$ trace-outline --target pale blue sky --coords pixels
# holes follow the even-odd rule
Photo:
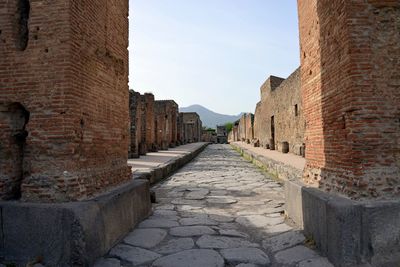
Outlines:
[[[297,8],[296,0],[130,0],[130,40],[129,44],[130,56],[130,88],[142,92],[151,92],[155,94],[156,99],[173,99],[182,107],[194,104],[200,104],[216,112],[228,114],[237,114],[241,112],[254,112],[255,106],[259,99],[259,88],[269,75],[286,77],[299,66],[299,50]]]

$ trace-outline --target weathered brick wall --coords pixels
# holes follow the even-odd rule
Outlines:
[[[182,112],[184,113],[180,113],[182,118],[184,142],[185,143],[199,142],[201,139],[202,123],[198,114],[193,112]]]
[[[162,100],[158,101],[155,101],[155,114],[156,136],[156,142],[158,149],[166,149],[176,146],[177,138],[178,109],[178,105],[172,100]]]
[[[287,78],[286,80],[278,77],[272,76],[261,86],[261,101],[257,105],[255,113],[255,120],[254,124],[255,134],[255,138],[259,140],[260,146],[265,147],[269,144],[272,137],[272,117],[273,115],[275,134],[275,149],[282,152],[282,142],[289,142],[289,152],[300,155],[300,148],[304,141],[305,124],[302,107],[300,84],[300,70],[298,69]]]
[[[183,114],[179,112],[178,114],[177,127],[177,136],[178,144],[183,145],[185,143],[184,138],[184,131],[183,118]]]
[[[14,193],[10,193],[10,189],[20,192],[24,201],[62,201],[84,199],[130,179],[130,171],[126,164],[129,140],[128,77],[128,0],[105,1],[92,1],[54,0],[49,4],[42,1],[0,1],[0,114],[0,197],[19,197]],[[18,109],[19,116],[15,116],[13,109]],[[10,180],[18,181],[14,185],[10,185]],[[25,129],[27,133],[26,139],[22,136]],[[15,133],[19,132],[18,142]]]
[[[129,93],[129,98],[130,120],[130,139],[129,154],[129,158],[138,158],[140,154],[139,149],[139,143],[141,140],[142,125],[141,127],[142,120],[141,116],[142,114],[141,109],[142,111],[141,102],[142,104],[140,93],[130,90]]]
[[[146,93],[140,96],[141,104],[140,102],[141,112],[141,139],[139,143],[139,154],[144,155],[148,152],[152,152],[156,151],[155,137],[156,133],[155,125],[154,102],[155,104],[154,95],[150,93]]]
[[[399,75],[400,63],[400,2],[396,0],[379,1],[375,0],[358,1],[336,0],[299,0],[299,18],[301,46],[301,79],[305,118],[307,123],[306,138],[306,166],[304,180],[327,191],[337,192],[355,198],[397,198],[400,192],[400,120],[400,79]]]

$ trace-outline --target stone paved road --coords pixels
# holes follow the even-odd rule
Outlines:
[[[180,267],[211,267],[234,266],[241,267],[266,266],[333,267],[330,263],[315,252],[303,245],[305,238],[295,226],[285,222],[283,215],[284,196],[282,186],[270,178],[250,163],[245,161],[227,145],[211,145],[193,161],[162,183],[153,188],[156,192],[158,203],[153,206],[154,214],[142,223],[119,244],[112,249],[107,257],[98,261],[95,267],[134,266]]]

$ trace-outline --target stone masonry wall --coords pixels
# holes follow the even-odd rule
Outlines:
[[[399,74],[400,60],[400,2],[396,0],[379,1],[375,0],[357,1],[299,0],[299,21],[301,41],[301,79],[305,118],[307,125],[305,137],[306,143],[306,167],[303,180],[326,191],[335,192],[354,198],[397,198],[400,194],[400,78]]]
[[[202,123],[198,114],[193,112],[183,112],[185,113],[180,113],[182,117],[183,128],[184,138],[184,143],[186,143],[199,142],[201,139]]]
[[[275,147],[278,151],[282,151],[282,142],[289,142],[289,152],[300,155],[300,148],[304,142],[305,121],[303,115],[300,85],[300,70],[298,69],[285,80],[278,77],[272,76],[261,86],[261,101],[257,105],[255,113],[254,132],[254,137],[259,140],[260,146],[265,147],[269,144],[272,137],[272,116],[274,121]]]
[[[91,1],[55,0],[46,5],[41,1],[0,1],[0,8],[0,199],[21,198],[26,201],[65,201],[85,199],[130,179],[130,171],[127,164],[129,138],[128,79],[128,0],[105,1]]]
[[[246,142],[250,143],[253,140],[254,136],[254,127],[253,129],[254,121],[254,115],[252,113],[248,113],[244,116],[246,116],[245,124],[246,138]]]

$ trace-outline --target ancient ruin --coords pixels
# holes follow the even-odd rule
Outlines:
[[[5,199],[22,199],[26,201],[55,202],[85,199],[105,191],[130,179],[130,171],[126,164],[129,135],[128,89],[127,85],[128,73],[128,36],[127,1],[118,1],[112,4],[102,0],[94,4],[90,1],[56,1],[49,6],[33,1],[4,1],[0,3],[1,39],[0,55],[2,62],[0,77],[1,82],[0,99],[0,133],[2,141],[0,163],[0,198]],[[75,31],[75,25],[80,25],[80,31]],[[87,16],[87,12],[91,12],[91,20]]]
[[[130,96],[129,97],[130,119],[130,139],[129,154],[129,158],[137,158],[141,155],[139,145],[142,141],[142,105],[141,97],[140,93],[130,90],[129,92]],[[142,147],[142,154],[144,153]]]
[[[256,107],[254,122],[254,138],[259,141],[259,146],[271,149],[275,149],[282,152],[288,144],[288,151],[297,155],[301,155],[303,150],[305,124],[302,107],[300,84],[300,69],[298,69],[286,79],[279,78],[271,75],[261,87],[261,100]]]
[[[199,142],[201,139],[202,127],[202,123],[198,114],[193,112],[183,112],[179,113],[179,114],[182,130],[182,134],[183,138],[182,141],[185,145],[186,143]]]
[[[157,151],[156,137],[155,118],[155,109],[154,105],[155,105],[154,95],[150,93],[146,93],[140,96],[141,100],[141,140],[139,143],[139,154],[144,155],[148,152],[152,152]]]
[[[162,100],[160,101],[155,101],[154,110],[155,108],[155,121],[156,143],[157,149],[165,150],[171,147],[175,147],[177,144],[177,137],[178,109],[178,105],[172,100]]]
[[[396,266],[400,261],[400,89],[399,65],[400,59],[400,2],[396,0],[298,0],[301,66],[286,79],[270,76],[261,87],[261,101],[256,105],[254,114],[245,114],[234,126],[229,138],[257,151],[248,157],[265,169],[275,168],[274,177],[285,176],[284,187],[270,179],[265,183],[263,176],[244,163],[225,146],[217,145],[206,152],[203,163],[219,172],[218,177],[207,177],[208,188],[193,188],[192,184],[201,184],[200,165],[191,165],[190,172],[179,173],[171,183],[178,186],[169,192],[173,198],[162,197],[163,209],[142,224],[140,228],[167,228],[170,236],[203,236],[196,240],[196,245],[208,249],[204,255],[190,243],[183,256],[208,261],[217,266],[254,262],[254,252],[260,261],[250,263],[268,265],[272,256],[278,264],[286,264],[291,255],[303,255],[305,260],[318,258],[315,252],[299,244],[306,240],[320,251],[319,261],[331,266],[327,259],[335,266]],[[128,159],[182,144],[197,142],[202,139],[202,123],[198,113],[178,113],[178,106],[173,100],[156,101],[151,93],[140,94],[128,89],[128,0],[107,1],[72,0],[37,1],[0,1],[0,261],[20,262],[25,265],[34,259],[49,266],[90,266],[100,257],[109,253],[118,261],[123,257],[115,252],[116,245],[137,255],[154,257],[142,264],[149,264],[157,259],[157,266],[165,266],[170,257],[123,244],[117,245],[131,230],[151,214],[150,184],[146,177],[134,177],[127,163]],[[293,230],[284,221],[283,212],[304,230],[292,248],[279,252],[273,251],[282,239],[271,245],[271,236],[263,236],[269,256],[245,239],[246,250],[230,239],[233,229],[222,229],[227,224],[240,224],[265,230],[274,235]],[[266,196],[246,202],[246,210],[234,210],[250,188],[253,196]],[[213,215],[213,204],[226,206],[238,216],[233,218],[219,210]],[[192,210],[202,209],[206,217],[184,217]],[[248,234],[233,232],[237,237],[250,239]],[[304,163],[293,175],[293,164]],[[228,173],[236,179],[220,180]],[[225,164],[239,168],[224,171]],[[213,156],[217,154],[219,162],[210,160]],[[173,260],[183,259],[172,253]],[[176,189],[187,182],[187,188]],[[220,241],[223,247],[212,247]],[[168,233],[161,229],[161,236]],[[277,157],[285,159],[279,163]]]

